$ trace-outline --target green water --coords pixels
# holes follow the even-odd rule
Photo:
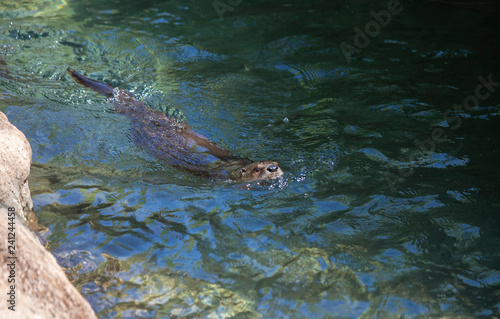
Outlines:
[[[500,8],[491,2],[469,3],[462,1],[402,1],[399,5],[382,1],[223,1],[180,1],[87,1],[15,4],[0,3],[0,108],[27,136],[34,152],[30,187],[39,222],[50,229],[42,236],[71,279],[101,318],[235,317],[242,318],[377,318],[500,317],[500,176],[499,161],[500,49]],[[184,117],[195,130],[244,158],[277,160],[286,173],[283,178],[265,185],[215,184],[166,165],[135,144],[128,118],[110,111],[111,103],[74,83],[64,71],[69,66],[89,76],[129,90],[153,107]],[[370,33],[373,37],[359,35],[358,29]]]

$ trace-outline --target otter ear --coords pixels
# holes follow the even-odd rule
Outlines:
[[[247,172],[247,169],[245,168],[241,168],[240,172],[243,174]]]

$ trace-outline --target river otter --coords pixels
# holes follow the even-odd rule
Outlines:
[[[68,67],[67,71],[76,82],[114,100],[115,111],[125,115],[131,119],[137,142],[153,155],[176,167],[181,168],[197,175],[202,175],[217,180],[225,180],[244,181],[274,179],[282,176],[283,172],[276,161],[264,161],[254,162],[236,156],[192,130],[187,124],[168,117],[162,112],[152,109],[144,104],[131,93],[98,81],[87,78]]]

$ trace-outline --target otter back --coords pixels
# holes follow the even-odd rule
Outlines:
[[[109,98],[113,98],[116,112],[131,118],[133,132],[137,143],[154,156],[161,159],[174,166],[188,171],[197,175],[201,175],[218,179],[229,179],[229,173],[238,168],[251,163],[251,161],[235,156],[203,136],[193,131],[187,124],[168,117],[162,112],[151,109],[129,92],[112,87],[104,83],[90,79],[69,68],[68,72],[76,82],[97,92]]]

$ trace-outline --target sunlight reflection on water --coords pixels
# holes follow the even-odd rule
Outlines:
[[[2,18],[0,80],[0,109],[26,134],[32,146],[34,163],[30,183],[39,221],[51,229],[46,239],[50,249],[101,318],[130,317],[337,317],[498,316],[498,296],[492,292],[498,285],[498,166],[490,157],[497,152],[499,95],[495,93],[472,113],[451,113],[464,121],[460,129],[451,130],[442,112],[460,102],[477,86],[477,75],[494,73],[497,51],[482,43],[479,56],[473,23],[486,19],[480,14],[451,9],[447,23],[462,26],[460,37],[454,37],[433,3],[404,4],[405,10],[365,49],[347,64],[338,44],[352,39],[354,26],[367,24],[373,5],[364,0],[347,3],[240,3],[220,21],[211,3],[187,4],[175,1],[162,4],[120,2],[119,6],[94,1],[69,4],[72,11],[51,19]],[[286,172],[281,179],[259,184],[217,184],[181,171],[154,158],[133,141],[129,119],[111,111],[109,102],[71,82],[65,71],[68,65],[98,79],[134,92],[150,106],[185,120],[197,131],[244,158],[277,160]],[[417,142],[428,139],[435,127],[446,130],[447,138],[433,150],[421,151]],[[496,32],[480,29],[495,40]]]

